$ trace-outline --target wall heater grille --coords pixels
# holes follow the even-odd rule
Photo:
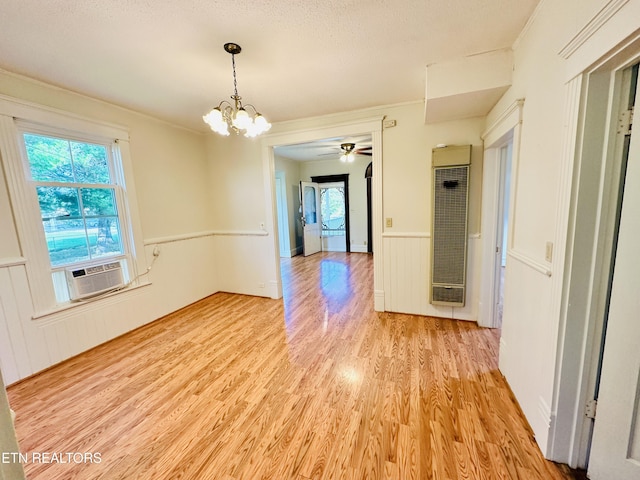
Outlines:
[[[464,306],[466,281],[467,233],[469,170],[471,146],[457,146],[433,149],[433,205],[432,228],[432,256],[431,303],[454,306]]]

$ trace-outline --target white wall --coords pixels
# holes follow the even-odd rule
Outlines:
[[[162,316],[217,291],[214,236],[205,235],[213,229],[213,216],[210,209],[202,207],[209,204],[206,146],[202,135],[99,101],[4,72],[0,72],[0,94],[96,120],[117,124],[126,128],[130,135],[130,146],[140,219],[146,251],[137,253],[151,259],[154,246],[158,243],[161,253],[150,274],[150,285],[81,306],[33,319],[33,308],[26,268],[30,259],[23,257],[10,206],[6,179],[0,172],[0,222],[2,229],[0,244],[0,330],[1,334],[0,363],[5,380],[9,384]]]
[[[279,156],[275,156],[275,170],[284,173],[286,195],[289,232],[289,240],[291,256],[302,254],[303,249],[302,240],[302,226],[299,219],[300,217],[299,209],[300,205],[299,194],[299,183],[301,179],[300,172],[300,163],[296,161]]]
[[[557,369],[557,349],[562,333],[560,305],[563,300],[568,221],[572,183],[575,137],[579,83],[571,79],[638,27],[637,14],[624,11],[639,6],[634,0],[628,2],[595,0],[579,1],[542,0],[514,48],[515,67],[512,86],[487,117],[487,125],[493,125],[516,99],[524,98],[520,144],[514,146],[514,155],[517,159],[512,176],[512,248],[507,260],[505,280],[503,324],[500,353],[500,366],[534,431],[536,439],[543,452],[549,452],[550,428],[559,412],[555,410],[554,385]],[[578,59],[565,60],[560,54],[569,41],[577,37],[590,46],[581,49]],[[629,30],[620,30],[603,35],[594,33],[607,21],[608,12],[626,20],[619,23]],[[552,261],[545,260],[545,246],[548,241],[555,245]],[[582,30],[596,14],[605,12],[601,19]],[[580,363],[573,366],[574,375],[580,375]],[[544,275],[544,270],[550,270],[551,276]],[[581,68],[576,68],[577,62],[583,61]]]

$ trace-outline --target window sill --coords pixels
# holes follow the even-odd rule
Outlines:
[[[66,312],[72,312],[77,313],[78,310],[87,309],[93,304],[97,302],[110,303],[115,303],[116,300],[121,302],[121,296],[125,294],[134,292],[145,287],[152,285],[151,281],[119,290],[104,295],[75,302],[60,304],[50,310],[46,310],[34,313],[31,318],[33,320],[41,320]]]

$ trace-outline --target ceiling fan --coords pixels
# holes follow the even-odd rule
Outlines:
[[[372,156],[372,147],[368,146],[356,149],[356,143],[343,143],[339,146],[343,152],[339,159],[343,162],[347,162],[349,163],[354,161],[356,155],[361,155]]]
[[[350,163],[354,161],[356,155],[372,156],[372,146],[365,146],[360,148],[356,148],[356,144],[350,142],[340,143],[340,148],[341,152],[340,156],[340,160],[345,163]],[[321,155],[334,155],[331,153],[325,153]]]

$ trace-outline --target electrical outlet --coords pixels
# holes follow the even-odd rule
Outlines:
[[[553,252],[553,242],[548,242],[546,243],[545,256],[545,260],[548,262],[552,262]]]
[[[158,245],[155,245],[153,251],[153,255],[154,257],[158,257],[160,254],[160,249]]]
[[[386,218],[385,222],[385,226],[389,228],[391,228],[393,224],[392,218],[388,217],[390,218]]]

